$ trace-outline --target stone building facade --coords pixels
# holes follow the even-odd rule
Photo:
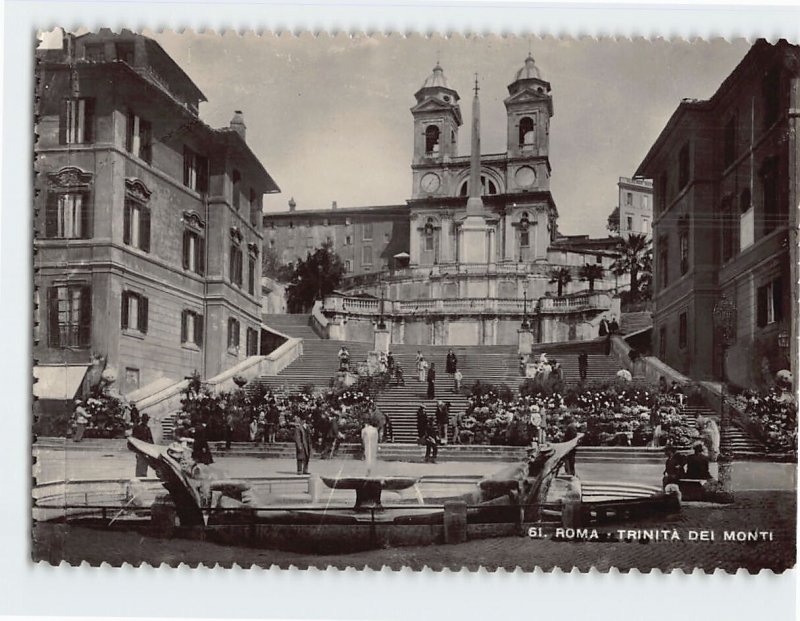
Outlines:
[[[243,116],[237,111],[229,127],[214,130],[198,118],[198,107],[206,97],[155,41],[134,33],[102,30],[95,34],[65,37],[63,49],[43,50],[37,56],[38,111],[36,153],[35,260],[36,330],[34,352],[40,391],[62,376],[87,367],[115,369],[120,392],[128,393],[162,378],[180,379],[197,369],[204,377],[213,376],[258,352],[261,320],[262,196],[280,190],[246,143]]]
[[[632,234],[644,235],[650,238],[652,234],[653,204],[653,188],[652,181],[648,179],[620,177],[618,183],[618,205],[609,217],[609,228],[621,237],[626,239]]]
[[[686,100],[681,103],[636,172],[654,180],[654,276],[653,351],[666,363],[696,379],[724,379],[737,385],[750,386],[766,384],[775,371],[790,365],[796,373],[797,303],[797,214],[800,153],[797,136],[800,101],[800,48],[781,41],[774,45],[760,39],[708,101]]]

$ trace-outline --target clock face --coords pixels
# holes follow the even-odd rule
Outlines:
[[[422,177],[421,182],[421,188],[424,192],[429,193],[433,193],[439,188],[440,184],[440,180],[438,176],[434,173],[427,173]]]
[[[533,186],[536,181],[536,172],[532,167],[526,166],[522,166],[515,172],[515,179],[519,187],[527,188]]]

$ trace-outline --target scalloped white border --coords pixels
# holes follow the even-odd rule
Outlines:
[[[251,0],[243,4],[179,0],[152,2],[125,0],[116,2],[19,2],[5,5],[3,126],[2,145],[3,198],[0,220],[0,337],[5,352],[0,361],[4,400],[2,428],[5,441],[0,456],[0,614],[106,616],[111,615],[302,618],[432,618],[497,619],[552,615],[567,619],[646,618],[651,619],[700,618],[794,618],[796,569],[776,576],[767,571],[757,576],[681,572],[619,575],[616,570],[605,574],[494,572],[399,572],[240,570],[125,568],[120,570],[38,566],[29,563],[29,449],[30,271],[30,199],[32,56],[35,30],[55,27],[165,28],[203,30],[394,32],[508,34],[548,33],[557,36],[734,37],[800,40],[800,9],[797,2],[772,0],[773,7],[749,7],[738,1],[666,6],[618,1],[614,7],[589,1],[530,5],[512,0],[423,3],[414,1],[376,3],[356,0],[336,5],[320,1],[278,2]]]

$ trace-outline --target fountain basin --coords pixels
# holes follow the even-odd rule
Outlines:
[[[357,512],[380,512],[385,511],[380,501],[383,490],[394,491],[402,491],[412,487],[418,483],[419,478],[405,477],[330,477],[322,476],[321,479],[326,486],[332,489],[351,490],[356,491],[356,500],[353,510]]]

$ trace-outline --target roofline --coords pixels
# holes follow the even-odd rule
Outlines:
[[[408,214],[408,209],[407,205],[401,204],[396,205],[388,205],[366,206],[328,208],[326,209],[310,209],[306,210],[302,209],[292,211],[266,212],[263,213],[264,218],[295,216],[309,217],[322,216],[330,217],[342,214],[350,215],[367,214],[372,214],[384,212],[387,214],[395,213],[402,214]]]

